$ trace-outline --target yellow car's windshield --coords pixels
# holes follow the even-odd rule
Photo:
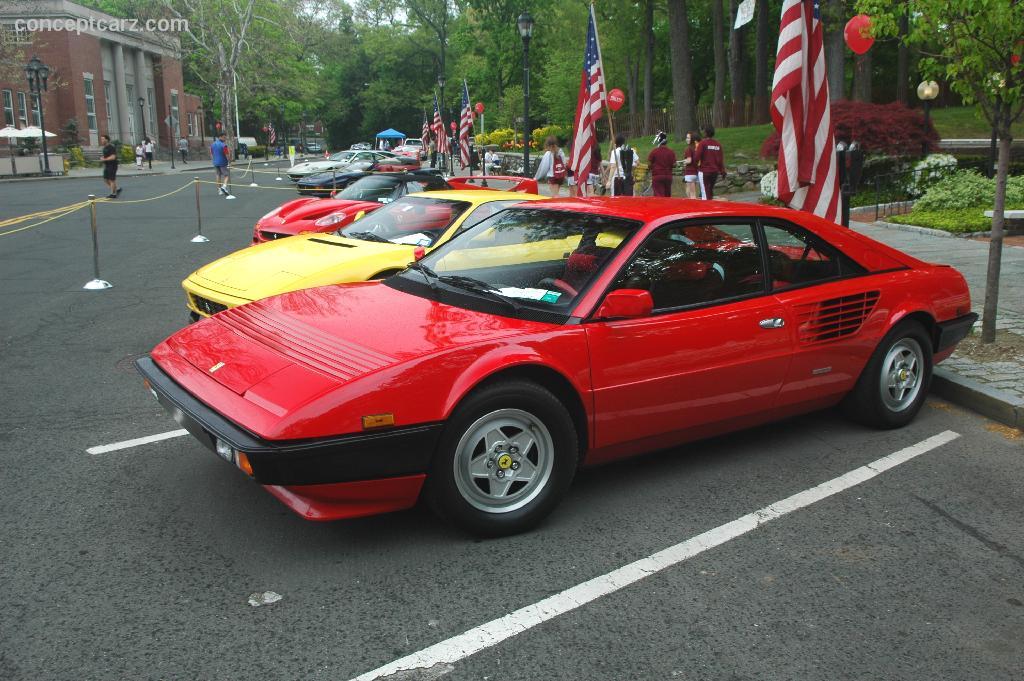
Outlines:
[[[377,210],[337,232],[341,236],[379,242],[416,246],[431,247],[444,233],[470,206],[470,202],[422,197],[404,197]]]

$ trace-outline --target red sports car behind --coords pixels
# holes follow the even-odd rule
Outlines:
[[[925,400],[934,364],[948,357],[975,321],[966,284],[956,269],[919,260],[806,213],[747,204],[622,197],[523,204],[489,217],[388,280],[291,292],[223,312],[172,335],[137,363],[155,396],[198,439],[305,518],[329,520],[410,508],[422,495],[438,513],[476,534],[499,535],[522,531],[539,523],[561,501],[579,466],[598,463],[840,404],[855,419],[882,429],[901,426],[913,419]]]

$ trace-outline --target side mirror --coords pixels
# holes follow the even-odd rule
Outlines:
[[[650,315],[653,309],[653,300],[649,291],[638,289],[620,289],[609,292],[595,314],[595,319],[599,320],[636,318]]]

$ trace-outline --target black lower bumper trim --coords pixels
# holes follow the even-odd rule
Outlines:
[[[954,346],[966,337],[970,332],[978,318],[977,314],[972,312],[968,314],[946,322],[941,322],[937,324],[938,328],[937,351],[942,351]]]
[[[136,367],[148,381],[158,400],[178,423],[212,451],[216,451],[216,441],[221,440],[236,450],[245,452],[252,466],[256,482],[268,485],[301,485],[359,481],[426,473],[443,427],[441,423],[424,424],[381,431],[322,438],[276,441],[265,440],[231,422],[184,390],[148,356],[136,360]]]

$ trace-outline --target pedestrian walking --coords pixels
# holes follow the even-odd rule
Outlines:
[[[430,139],[429,146],[430,168],[437,168],[437,147],[434,139]]]
[[[713,200],[713,194],[714,186],[719,176],[725,177],[727,175],[721,143],[714,138],[715,128],[709,124],[702,128],[703,138],[697,145],[695,154],[698,166],[698,175],[702,192],[702,198],[706,200]]]
[[[698,171],[696,161],[696,148],[700,140],[699,134],[694,131],[691,131],[686,133],[686,148],[684,152],[684,179],[686,194],[688,198],[694,199],[698,198]]]
[[[134,151],[136,164],[136,168],[139,170],[143,169],[143,165],[145,156],[145,149],[144,142],[140,141],[135,147]]]
[[[104,164],[103,177],[105,183],[110,191],[107,198],[112,199],[116,199],[121,192],[121,189],[117,187],[116,179],[118,167],[118,161],[117,148],[112,144],[109,135],[101,135],[101,141],[104,145],[101,154],[101,160]]]
[[[183,165],[188,163],[187,159],[188,153],[189,148],[188,141],[183,135],[178,142],[178,149],[181,156],[182,161]]]
[[[560,149],[557,137],[550,135],[546,138],[544,145],[544,152],[533,179],[546,182],[549,196],[560,196],[561,186],[566,183],[568,168],[564,152]]]
[[[236,198],[230,193],[230,151],[226,143],[226,133],[221,132],[211,147],[211,159],[216,172],[219,193],[227,199],[232,200]]]
[[[664,131],[658,131],[653,140],[654,147],[648,157],[649,170],[651,174],[653,191],[654,196],[671,197],[673,172],[676,161],[676,153],[667,146],[668,136]]]
[[[152,170],[153,159],[154,157],[155,145],[153,141],[147,136],[144,141],[144,151],[146,160],[148,164],[149,169]]]
[[[618,134],[615,139],[616,146],[613,150],[610,158],[608,176],[609,187],[612,191],[612,196],[633,196],[633,171],[636,155],[633,149],[628,146],[624,135]]]

